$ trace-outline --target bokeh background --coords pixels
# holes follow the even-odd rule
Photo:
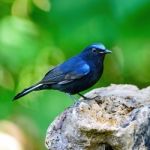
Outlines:
[[[150,0],[128,0],[124,1],[114,0],[62,0],[64,1],[52,0],[0,0],[0,141],[0,148],[6,144],[8,150],[11,144],[11,150],[45,150],[44,142],[46,130],[50,122],[67,107],[68,107],[74,102],[65,94],[54,90],[46,91],[42,91],[30,94],[16,102],[12,102],[12,98],[16,93],[25,88],[40,80],[47,71],[68,58],[80,52],[86,46],[92,43],[101,42],[105,44],[105,46],[113,51],[112,55],[107,55],[105,62],[105,69],[101,80],[92,88],[107,86],[112,83],[119,84],[135,84],[140,88],[150,85]]]

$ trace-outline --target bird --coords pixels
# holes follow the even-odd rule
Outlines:
[[[109,50],[101,43],[95,43],[90,45],[83,49],[83,51],[75,56],[72,57],[61,64],[58,65],[52,69],[49,70],[45,75],[42,80],[33,85],[28,88],[25,89],[14,97],[13,100],[16,100],[28,94],[33,91],[46,90],[51,89],[60,91],[68,94],[71,95],[77,94],[85,99],[87,99],[87,97],[86,97],[79,92],[81,92],[89,88],[99,81],[98,80],[101,78],[103,72],[104,60],[106,54],[111,53],[113,52]]]

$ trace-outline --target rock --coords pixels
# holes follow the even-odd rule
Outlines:
[[[84,95],[91,98],[91,100],[84,100],[82,99],[74,104],[74,105],[66,109],[61,115],[57,117],[49,127],[47,131],[46,138],[46,145],[47,149],[52,150],[150,150],[150,87],[140,90],[136,86],[130,85],[112,85],[108,87],[96,89]]]

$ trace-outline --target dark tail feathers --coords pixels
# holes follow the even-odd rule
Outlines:
[[[22,97],[35,90],[36,90],[42,86],[44,84],[39,84],[41,83],[34,85],[28,88],[23,90],[23,91],[17,94],[13,99],[14,100],[16,100]]]

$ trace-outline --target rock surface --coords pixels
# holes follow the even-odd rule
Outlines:
[[[74,105],[66,109],[61,115],[57,117],[49,127],[47,131],[46,137],[46,141],[45,141],[47,149],[52,150],[150,150],[150,87],[140,90],[136,86],[130,85],[112,85],[108,87],[96,89],[84,95],[91,98],[91,100],[84,100],[82,99],[74,104]]]

